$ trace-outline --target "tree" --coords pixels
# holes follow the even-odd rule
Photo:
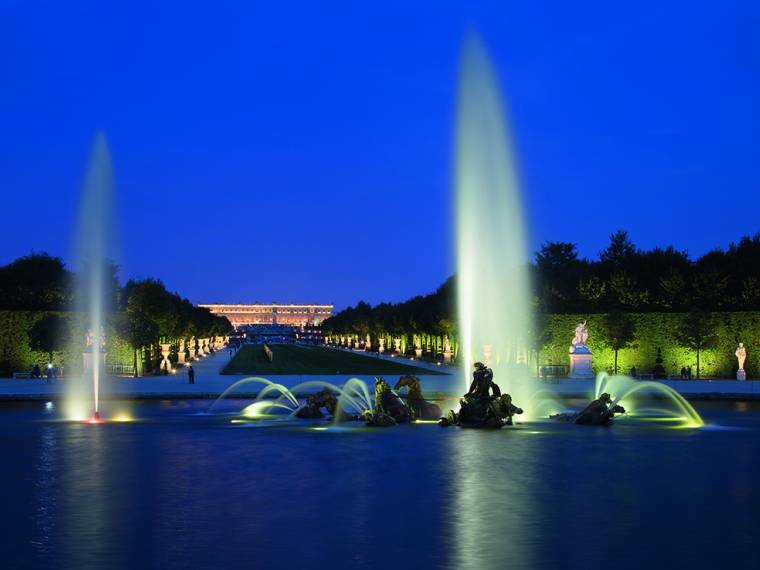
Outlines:
[[[692,350],[696,352],[697,379],[700,379],[700,356],[702,351],[711,347],[716,343],[717,339],[715,332],[715,323],[712,315],[700,310],[693,310],[685,316],[681,327],[677,330],[675,335],[677,340],[682,347]]]
[[[130,280],[126,285],[124,297],[126,298],[127,308],[130,312],[140,313],[153,321],[158,325],[160,337],[174,339],[182,333],[182,313],[179,309],[181,299],[167,291],[164,285],[160,280],[152,279],[146,279],[139,281]]]
[[[619,230],[610,236],[610,243],[607,248],[600,253],[600,262],[607,263],[617,268],[622,268],[636,253],[636,248],[630,239],[627,232],[622,230]]]
[[[614,352],[614,374],[618,373],[618,355],[619,351],[627,348],[631,348],[635,339],[635,322],[628,314],[616,311],[607,314],[602,318],[601,327],[602,336],[607,344]]]
[[[566,311],[572,309],[576,295],[576,284],[582,276],[586,263],[578,259],[576,244],[567,242],[545,242],[535,256],[535,263],[537,282],[544,311]]]
[[[51,362],[53,358],[53,353],[63,351],[66,347],[70,334],[70,322],[68,318],[55,314],[48,314],[35,322],[29,333],[30,340],[29,344],[32,349],[47,353]]]
[[[0,309],[7,310],[63,310],[71,303],[70,282],[70,274],[65,268],[61,259],[44,253],[34,253],[28,256],[22,257],[4,266],[0,266]]]
[[[578,283],[577,289],[581,297],[588,302],[596,304],[602,300],[606,291],[606,283],[596,276],[592,276],[587,280],[583,280]]]
[[[638,307],[646,301],[648,296],[646,292],[640,290],[634,280],[624,271],[620,271],[612,274],[610,281],[610,287],[619,305],[634,309]]]
[[[117,335],[131,346],[133,350],[133,376],[138,377],[137,354],[139,349],[156,343],[159,339],[159,327],[155,322],[138,312],[127,311],[118,314],[116,320],[115,326]]]
[[[660,299],[660,304],[664,307],[670,309],[681,306],[686,300],[687,283],[682,274],[678,269],[670,268],[665,275],[661,276],[659,281]]]

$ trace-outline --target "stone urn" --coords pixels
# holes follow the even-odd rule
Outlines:
[[[171,369],[171,363],[169,359],[170,349],[171,346],[170,343],[160,343],[162,359],[161,362],[161,369],[165,371],[168,374]]]

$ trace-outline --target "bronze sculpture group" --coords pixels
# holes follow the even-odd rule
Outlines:
[[[381,377],[375,377],[375,395],[373,408],[364,411],[359,415],[351,415],[339,409],[337,395],[328,388],[307,396],[305,403],[295,411],[295,416],[302,419],[319,419],[340,414],[340,421],[364,421],[367,426],[386,427],[421,420],[437,420],[442,427],[457,426],[469,428],[499,428],[513,425],[515,416],[523,413],[522,409],[514,404],[510,394],[502,393],[499,387],[493,380],[493,371],[483,363],[478,362],[474,364],[473,378],[468,391],[460,400],[460,411],[449,410],[443,417],[440,407],[424,398],[420,381],[416,376],[402,376],[393,388]],[[578,413],[553,415],[549,418],[581,425],[609,425],[616,414],[625,413],[624,409],[613,402],[609,394],[604,393]],[[406,401],[398,394],[404,387],[407,391]]]

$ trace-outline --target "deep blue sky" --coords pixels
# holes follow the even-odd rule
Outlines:
[[[616,228],[626,228],[640,247],[671,244],[697,255],[760,229],[760,33],[760,10],[755,2],[473,2],[157,2],[0,1],[0,264],[36,249],[69,258],[76,205],[94,133],[102,127],[110,140],[120,200],[123,276],[155,276],[194,301],[334,302],[340,307],[359,301],[399,300],[435,289],[452,271],[449,203],[458,51],[468,25],[479,32],[492,55],[512,117],[534,248],[544,240],[574,240],[584,255],[596,255]]]

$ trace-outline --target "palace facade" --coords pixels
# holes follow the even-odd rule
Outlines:
[[[198,306],[207,308],[214,314],[227,317],[231,324],[236,328],[249,325],[271,325],[275,324],[302,327],[309,325],[318,325],[333,314],[333,304],[326,305],[310,304],[297,305],[293,304],[202,304]]]

